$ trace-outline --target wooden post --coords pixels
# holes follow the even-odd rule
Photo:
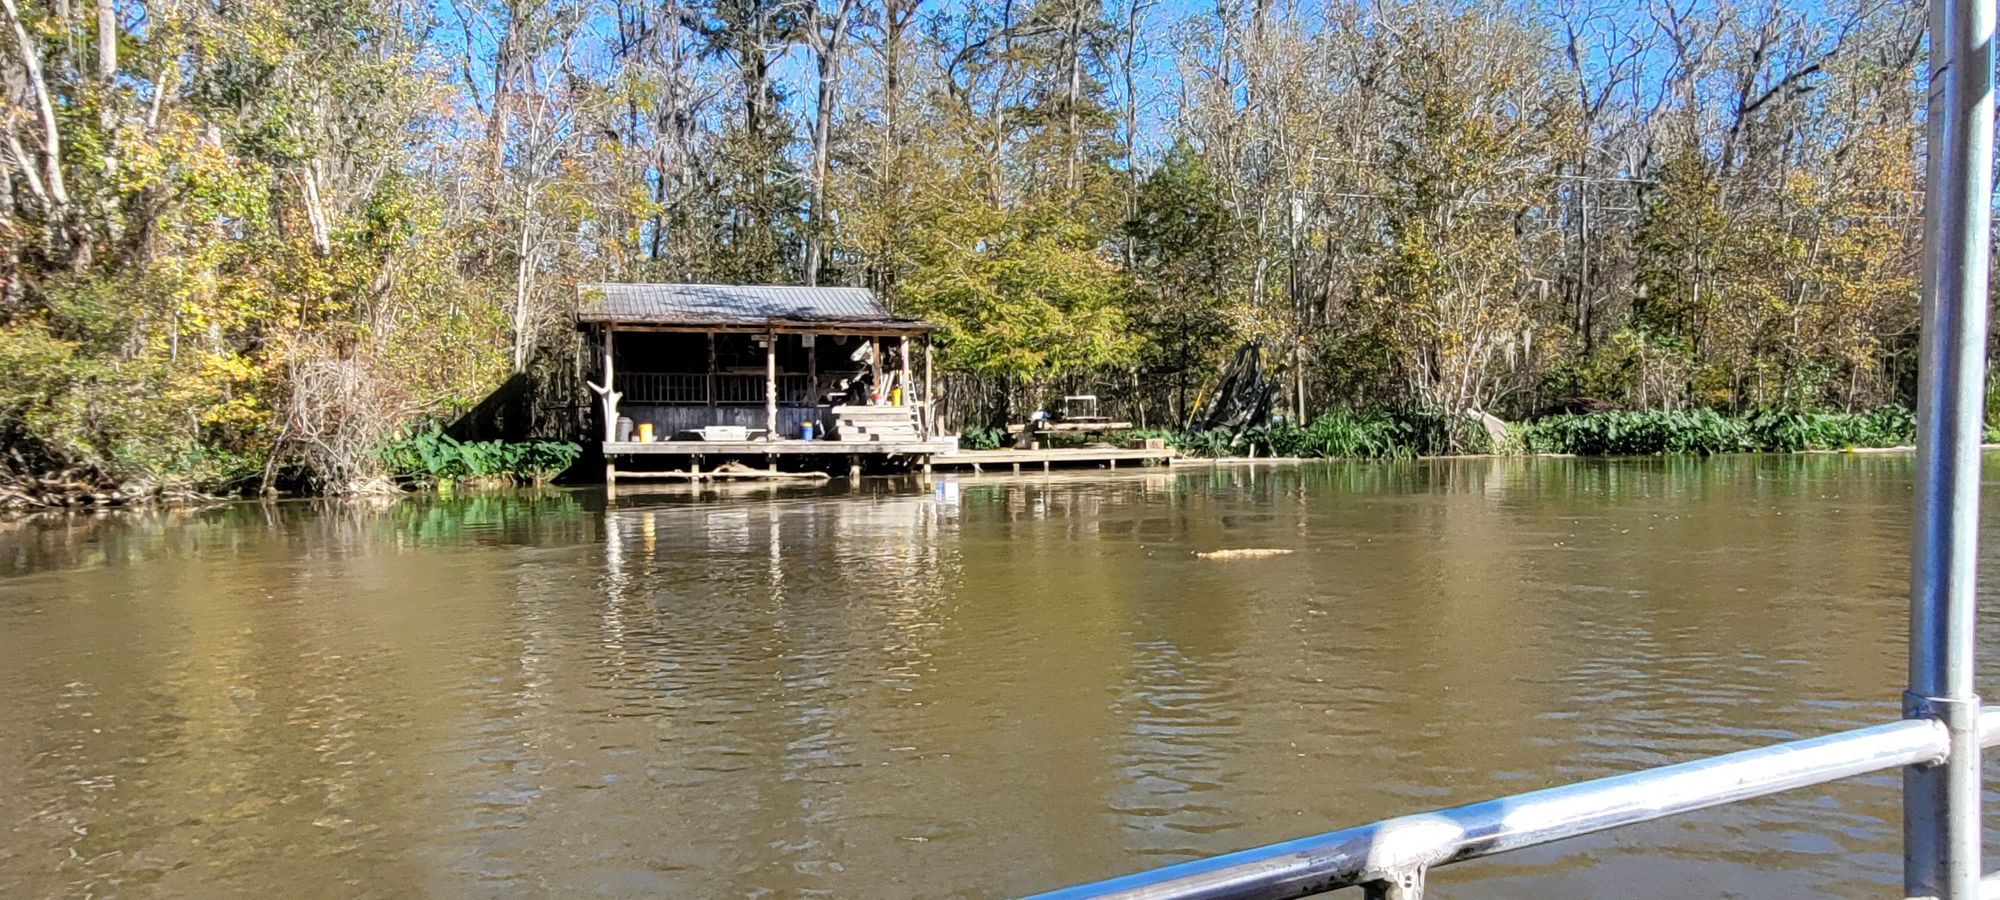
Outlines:
[[[606,322],[603,326],[603,381],[602,385],[586,382],[592,389],[601,395],[604,418],[604,438],[605,480],[607,501],[615,498],[617,473],[614,459],[609,451],[610,445],[616,441],[616,435],[619,399],[622,395],[615,388],[614,353],[614,323]]]
[[[808,408],[816,409],[819,403],[820,394],[818,390],[816,353],[817,341],[817,335],[808,334],[801,339],[806,342],[808,361],[808,390],[805,404]]]
[[[711,331],[707,333],[708,362],[705,383],[706,404],[712,408],[716,405],[715,389],[716,385],[717,360],[716,333]]]
[[[586,382],[588,386],[600,395],[604,417],[604,442],[608,444],[616,441],[616,429],[619,400],[623,395],[615,389],[615,377],[613,360],[614,350],[613,338],[615,323],[606,322],[603,326],[603,383]]]
[[[910,342],[908,336],[904,335],[899,340],[899,360],[900,376],[899,387],[901,388],[904,405],[914,405],[914,400],[911,379]]]
[[[603,369],[606,417],[605,427],[606,441],[616,441],[616,426],[618,393],[615,386],[614,363],[614,341],[615,329],[611,323],[607,323],[604,332],[604,364]]]
[[[938,433],[935,423],[937,408],[933,394],[932,361],[932,337],[927,334],[924,339],[923,438],[928,441]]]
[[[767,334],[767,363],[766,398],[767,442],[775,441],[777,437],[777,360],[776,345],[777,335],[772,332]]]
[[[858,481],[861,473],[861,466],[859,454],[849,454],[849,479],[852,481]]]
[[[879,336],[871,336],[871,393],[883,393],[882,379],[881,350]]]

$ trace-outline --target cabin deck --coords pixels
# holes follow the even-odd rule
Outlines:
[[[928,473],[932,461],[957,448],[955,439],[908,439],[857,441],[784,439],[769,441],[759,440],[736,441],[682,440],[644,442],[630,441],[606,441],[601,444],[606,463],[605,480],[608,493],[615,497],[619,478],[642,478],[695,480],[821,477],[777,470],[777,457],[847,460],[849,478],[858,478],[862,471],[862,457],[905,457]],[[619,471],[619,460],[631,460],[641,457],[681,457],[689,466],[683,471]],[[769,466],[761,470],[748,467],[702,471],[702,459],[754,458],[764,456]]]
[[[957,445],[953,439],[852,441],[783,439],[735,441],[686,440],[643,442],[604,442],[607,488],[615,495],[617,481],[621,478],[708,480],[719,478],[754,479],[821,478],[825,475],[778,471],[776,456],[847,457],[850,479],[861,474],[861,456],[907,456],[927,474],[935,468],[971,469],[975,474],[1006,469],[1019,474],[1025,466],[1039,466],[1046,472],[1057,466],[1100,466],[1116,469],[1121,462],[1135,466],[1171,464],[1175,454],[1171,449],[1126,449],[1102,447],[1015,449],[952,452]],[[680,456],[689,464],[686,470],[620,472],[615,461],[643,456]],[[702,471],[701,457],[737,458],[765,456],[771,467],[764,469],[739,466],[730,469]]]
[[[862,441],[816,440],[810,441],[788,438],[771,441],[757,440],[734,441],[684,440],[641,442],[602,442],[603,453],[608,457],[639,455],[723,456],[806,455],[846,456],[853,455],[936,455],[950,452],[957,444],[954,440]]]

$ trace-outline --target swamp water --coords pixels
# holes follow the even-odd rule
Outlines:
[[[1910,457],[1829,455],[1688,460],[1481,460],[1203,467],[802,487],[626,490],[610,509],[591,491],[251,505],[0,523],[0,896],[260,897],[814,896],[876,898],[1019,894],[1386,817],[1892,719],[1902,679]],[[1899,883],[1897,776],[1888,773],[1440,870],[1432,890],[1443,897],[1889,897]],[[1241,546],[1293,549],[1285,556],[1207,561],[1194,553]],[[1987,608],[1986,671],[2000,672],[2000,611]],[[2000,583],[2000,541],[1987,540],[1987,585]]]

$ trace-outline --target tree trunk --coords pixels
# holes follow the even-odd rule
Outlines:
[[[842,0],[833,19],[822,31],[818,6],[814,7],[813,22],[808,35],[815,45],[818,79],[812,151],[812,175],[806,243],[804,281],[807,286],[816,286],[822,261],[827,224],[826,198],[830,159],[830,143],[833,115],[846,32],[855,0]]]
[[[41,132],[42,170],[40,180],[42,197],[52,219],[61,217],[69,201],[61,167],[61,135],[51,96],[43,74],[40,48],[27,31],[14,0],[0,0],[0,9],[12,30],[29,92],[33,98]],[[23,169],[32,167],[33,163],[10,133],[10,147]]]
[[[1079,0],[1072,0],[1071,12],[1066,24],[1066,50],[1068,58],[1068,80],[1066,102],[1067,123],[1065,137],[1067,148],[1066,196],[1070,207],[1074,211],[1077,200],[1081,147],[1079,114],[1082,88],[1083,24],[1085,5]]]

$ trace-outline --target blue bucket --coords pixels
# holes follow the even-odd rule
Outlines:
[[[815,426],[813,422],[808,421],[801,424],[801,436],[803,440],[808,441],[814,440]]]

